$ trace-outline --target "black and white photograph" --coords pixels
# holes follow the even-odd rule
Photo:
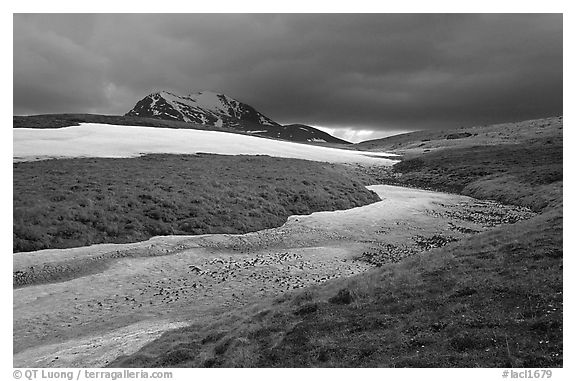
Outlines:
[[[13,12],[12,17],[12,232],[12,379],[201,379],[189,368],[378,368],[377,379],[386,380],[386,369],[409,369],[463,370],[471,381],[477,368],[484,379],[532,378],[563,379],[564,358],[563,201],[563,12],[459,13],[314,12],[298,13],[221,12],[142,13],[134,9],[120,13]]]

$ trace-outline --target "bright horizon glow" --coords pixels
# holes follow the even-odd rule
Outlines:
[[[327,127],[315,125],[309,125],[338,138],[354,143],[364,142],[362,141],[377,139],[412,132],[412,130],[380,130],[360,129],[356,129],[349,127]]]

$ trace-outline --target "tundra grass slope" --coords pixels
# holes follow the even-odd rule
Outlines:
[[[562,141],[560,137],[536,139],[520,144],[502,144],[463,149],[455,148],[423,154],[396,165],[391,173],[386,169],[371,171],[372,175],[384,182],[446,190],[529,207],[541,213],[531,219],[499,227],[395,263],[385,264],[371,272],[346,279],[339,279],[274,299],[257,302],[248,308],[215,317],[211,325],[197,325],[168,332],[133,355],[117,359],[111,366],[184,367],[507,367],[563,367],[563,262]]]
[[[66,248],[102,243],[121,243],[141,241],[156,235],[222,233],[244,233],[283,225],[289,215],[350,208],[368,204],[379,200],[378,196],[364,187],[370,183],[367,176],[358,176],[344,166],[293,159],[282,159],[263,156],[226,156],[201,154],[197,155],[154,155],[125,159],[75,159],[39,161],[14,164],[13,179],[13,248],[15,252],[55,248]]]

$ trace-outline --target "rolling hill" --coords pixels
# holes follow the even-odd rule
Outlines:
[[[563,123],[563,116],[491,125],[464,127],[455,129],[439,130],[426,130],[396,135],[384,138],[365,141],[353,145],[356,149],[371,151],[391,151],[411,157],[442,149],[461,148],[477,146],[492,146],[504,144],[520,144],[531,140],[556,139],[562,135]]]

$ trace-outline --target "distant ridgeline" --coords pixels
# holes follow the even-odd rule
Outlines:
[[[352,144],[313,127],[301,124],[281,125],[256,110],[252,107],[222,94],[207,92],[201,92],[183,97],[164,91],[148,95],[137,103],[134,108],[124,115],[74,114],[48,114],[24,116],[13,116],[13,128],[32,128],[36,129],[61,128],[88,123],[135,126],[145,126],[163,128],[209,130],[253,135],[270,138],[298,142],[306,142],[336,144]]]
[[[147,96],[139,101],[125,116],[130,117],[142,117],[183,122],[218,128],[228,128],[260,136],[300,142],[320,142],[346,144],[350,143],[312,127],[299,124],[281,125],[258,111],[251,106],[222,94],[211,92],[200,92],[184,96],[179,96],[166,91],[161,91]]]

